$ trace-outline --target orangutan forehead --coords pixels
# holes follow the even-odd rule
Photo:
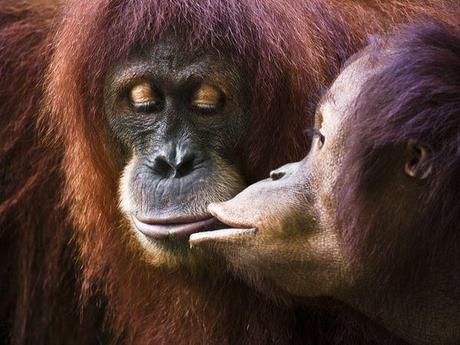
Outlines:
[[[118,63],[125,64],[134,61],[147,61],[167,64],[171,67],[199,62],[224,65],[229,63],[232,59],[231,50],[225,49],[221,49],[217,46],[205,47],[199,44],[194,44],[178,33],[179,34],[170,34],[163,37],[151,44],[139,47],[128,52]]]
[[[342,71],[328,90],[321,99],[319,105],[319,109],[321,112],[325,106],[333,106],[334,108],[344,110],[354,103],[354,101],[359,95],[364,84],[371,76],[375,74],[381,65],[374,61],[367,50],[365,50],[355,55],[350,61],[346,63],[346,67]]]
[[[212,80],[220,84],[222,88],[230,89],[240,83],[241,79],[243,67],[236,64],[228,58],[223,55],[219,55],[212,49],[204,50],[197,48],[192,51],[184,51],[184,45],[181,43],[168,38],[153,47],[146,47],[140,52],[128,56],[120,60],[109,73],[108,76],[113,85],[125,85],[129,84],[134,80],[142,79],[148,77],[148,79],[155,78],[160,80],[167,78],[178,80],[203,81]]]
[[[183,37],[174,35],[170,35],[157,42],[153,46],[145,48],[144,54],[148,57],[171,62],[185,60],[189,61],[198,60],[203,60],[203,58],[213,59],[211,60],[225,59],[225,55],[220,53],[211,47],[204,48],[197,45],[192,45]]]

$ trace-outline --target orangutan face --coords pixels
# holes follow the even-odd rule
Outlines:
[[[249,95],[240,69],[223,58],[202,52],[184,52],[177,41],[167,40],[142,56],[135,55],[119,63],[108,79],[106,87],[106,111],[112,134],[125,154],[125,166],[120,185],[120,202],[122,210],[138,239],[156,263],[186,260],[189,253],[188,237],[193,233],[220,228],[220,223],[207,212],[207,205],[212,202],[227,200],[235,195],[245,187],[241,166],[244,158],[241,154],[249,124],[248,103]]]

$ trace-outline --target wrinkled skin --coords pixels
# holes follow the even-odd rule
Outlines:
[[[105,89],[105,107],[112,135],[122,154],[123,176],[120,183],[120,205],[136,237],[155,261],[166,261],[170,254],[180,259],[188,250],[188,235],[194,232],[219,228],[219,223],[206,212],[208,203],[230,199],[246,186],[241,167],[244,159],[241,154],[249,124],[248,104],[250,96],[247,83],[241,78],[243,74],[242,68],[231,63],[214,51],[183,51],[184,43],[174,37],[164,40],[142,55],[137,53],[120,61],[107,77]]]

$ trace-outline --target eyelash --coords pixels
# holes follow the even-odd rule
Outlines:
[[[162,102],[146,102],[137,104],[132,102],[131,101],[131,106],[135,113],[152,113],[158,111],[162,106]]]

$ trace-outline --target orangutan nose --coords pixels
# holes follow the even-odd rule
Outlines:
[[[180,156],[179,155],[172,157],[173,156],[158,155],[154,160],[152,168],[157,175],[163,178],[168,178],[172,177],[176,178],[180,178],[189,174],[194,170],[195,162],[195,155],[193,152],[189,152]]]
[[[286,173],[283,171],[279,169],[270,172],[270,178],[274,181],[278,180],[285,176]]]

